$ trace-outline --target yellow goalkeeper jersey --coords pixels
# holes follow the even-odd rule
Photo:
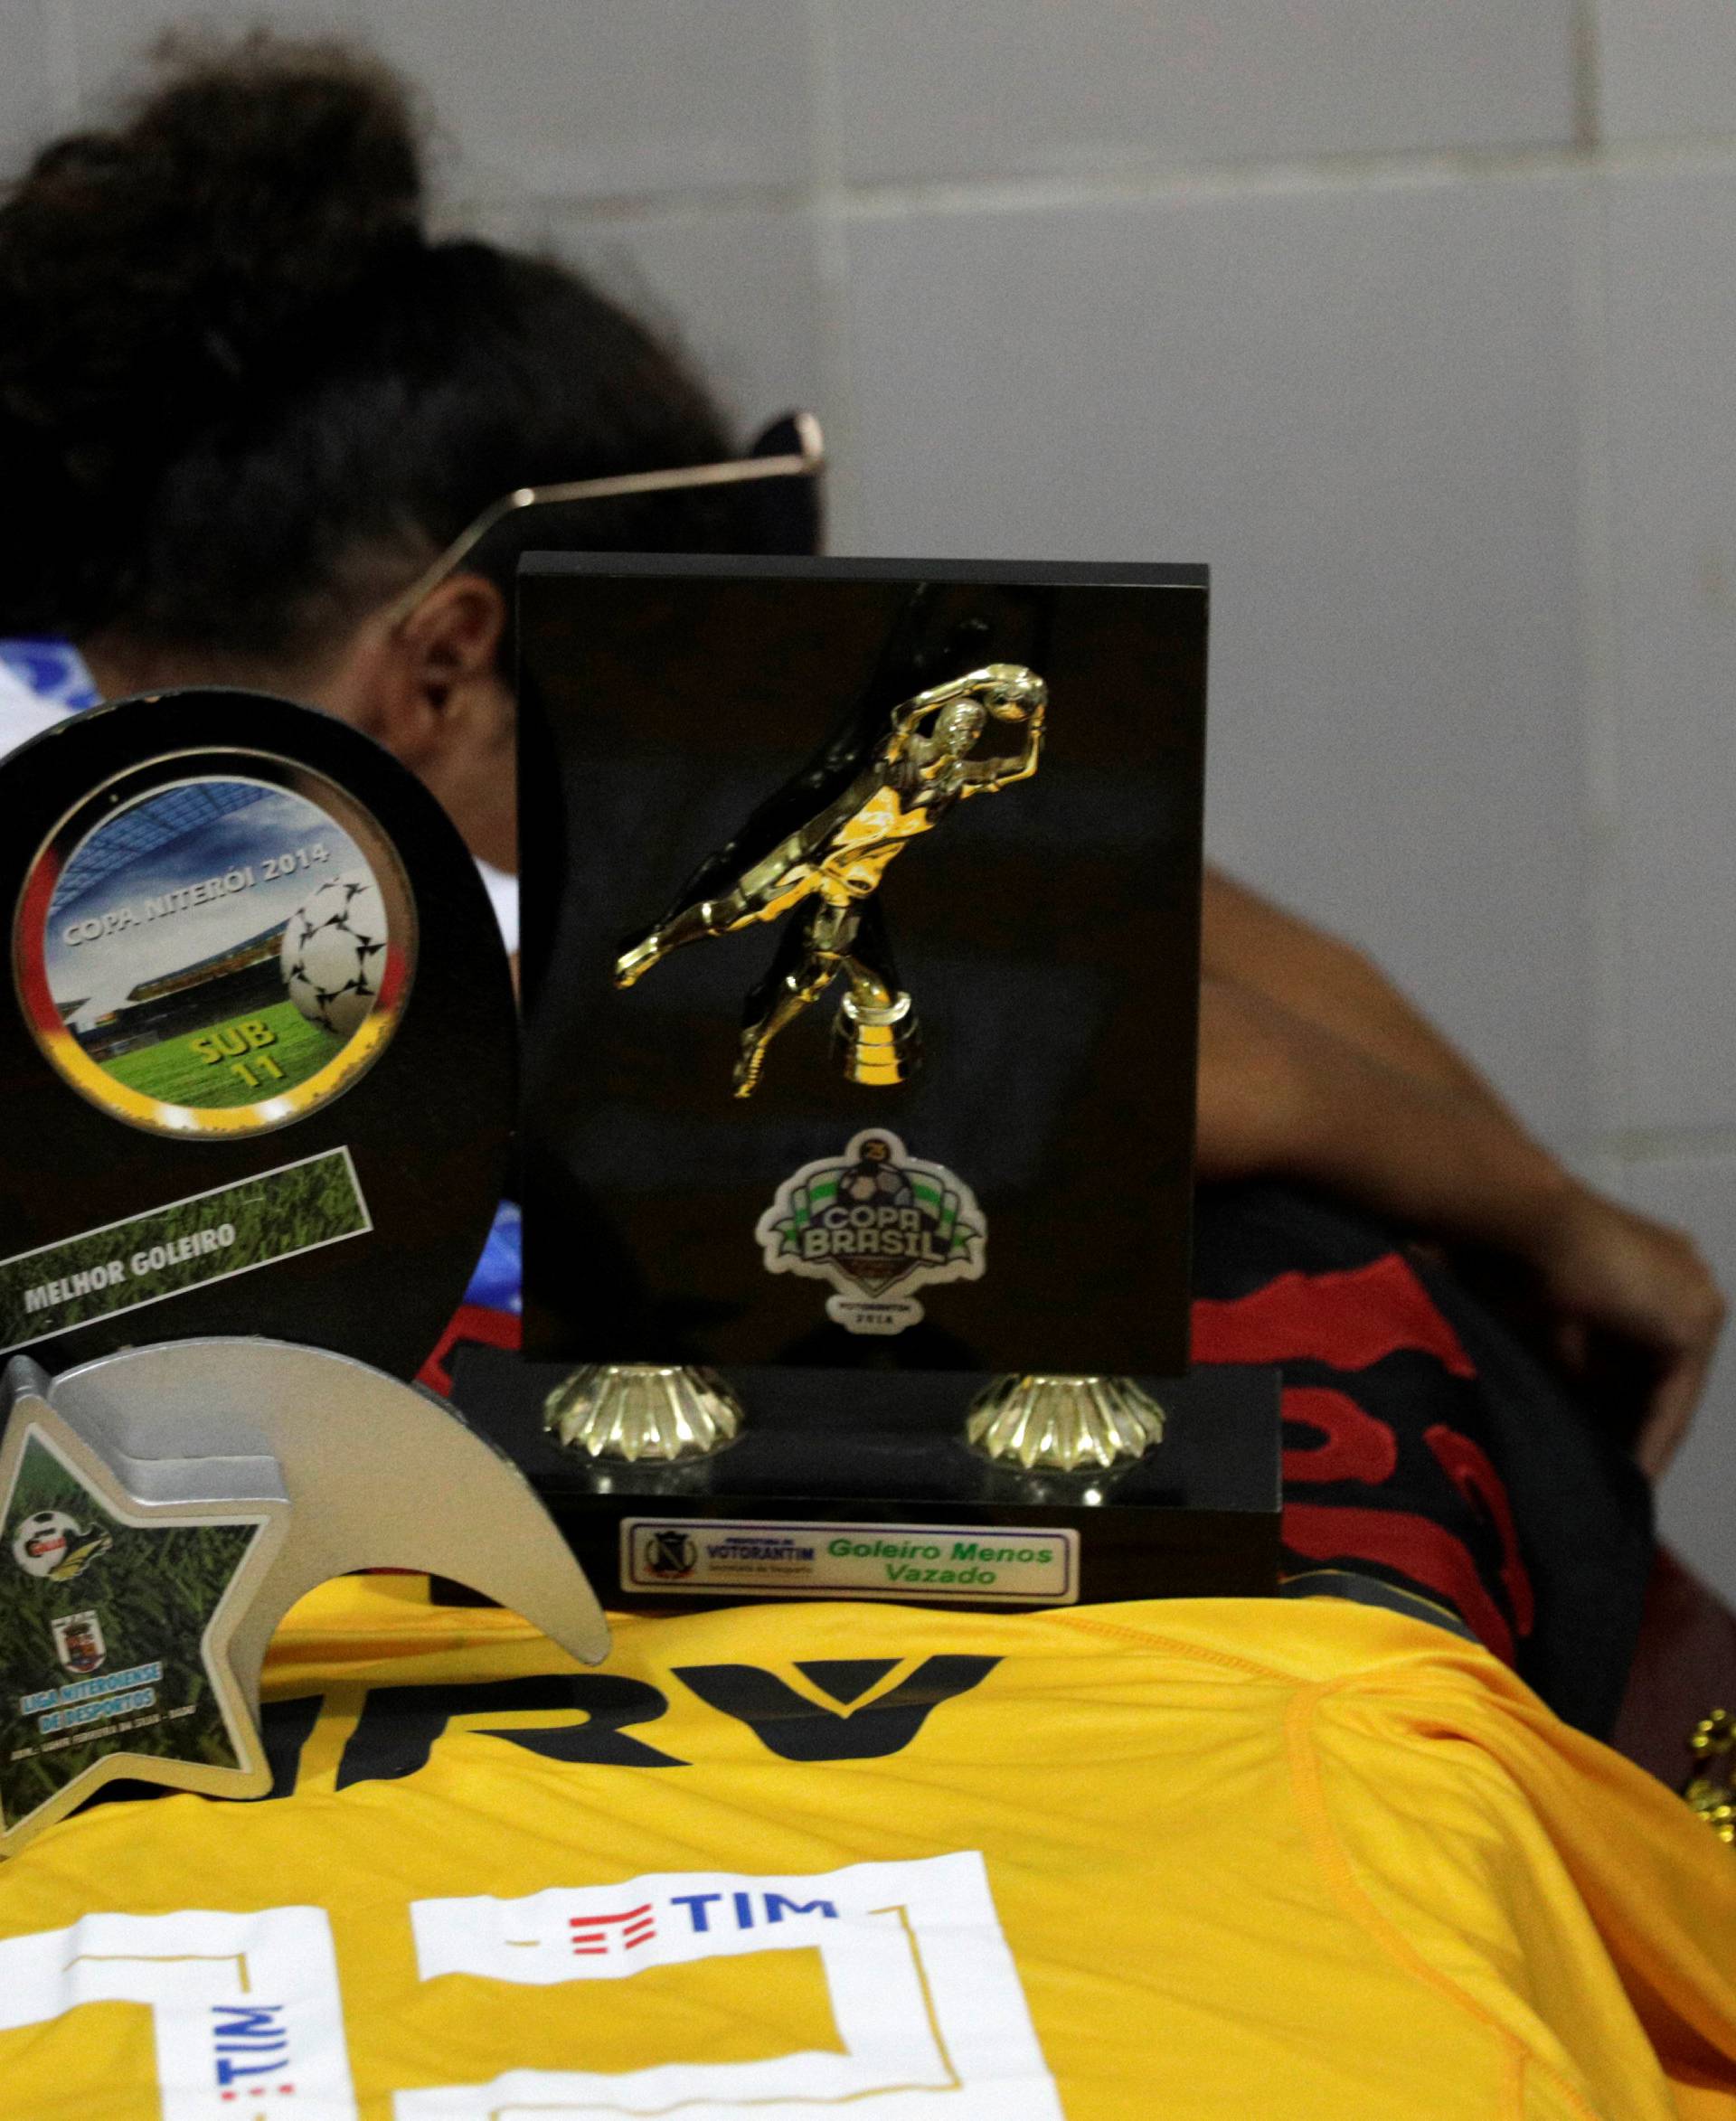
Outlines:
[[[821,1603],[620,1622],[609,1664],[589,1672],[509,1614],[433,1607],[414,1579],[334,1585],[298,1609],[273,1650],[267,1721],[279,1794],[250,1805],[180,1796],[92,1805],[0,1868],[0,2112],[10,2121],[540,2121],[632,2116],[716,2121],[1154,2121],[1282,2114],[1286,2121],[1728,2120],[1736,2115],[1736,1858],[1658,1784],[1559,1722],[1492,1657],[1420,1622],[1338,1601],[1183,1601],[1002,1617]]]

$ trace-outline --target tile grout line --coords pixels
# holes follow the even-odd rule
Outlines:
[[[834,552],[861,550],[863,533],[860,517],[860,482],[854,476],[859,424],[849,320],[851,269],[844,207],[846,190],[843,175],[843,102],[838,25],[834,0],[806,0],[809,94],[811,183],[807,193],[818,293],[822,394],[827,434],[826,548]]]
[[[77,127],[85,114],[80,109],[80,87],[77,33],[71,0],[40,0],[43,35],[47,98],[55,114],[56,130]]]
[[[653,193],[579,193],[514,186],[509,200],[497,200],[487,186],[474,190],[470,201],[478,208],[532,201],[550,212],[602,222],[691,219],[716,212],[809,210],[848,222],[896,218],[922,212],[986,213],[1122,204],[1410,189],[1443,189],[1477,183],[1536,183],[1585,175],[1673,175],[1736,171],[1736,134],[1615,146],[1568,145],[1524,149],[1325,156],[1291,161],[1171,163],[1136,165],[1063,177],[1025,175],[926,180],[900,184],[845,181],[835,168],[821,171],[809,185],[756,183],[682,185]],[[816,105],[835,105],[837,85],[830,81],[816,89]],[[829,0],[807,0],[811,20],[824,19]]]
[[[1736,1161],[1736,1125],[1717,1125],[1616,1128],[1595,1136],[1587,1145],[1590,1150],[1630,1166],[1669,1161],[1679,1162]]]
[[[1632,1027],[1628,1004],[1626,948],[1628,894],[1622,818],[1622,704],[1624,691],[1618,599],[1613,454],[1608,356],[1608,259],[1603,186],[1593,175],[1575,212],[1573,347],[1576,358],[1580,460],[1578,469],[1578,638],[1582,676],[1582,794],[1586,835],[1591,1097],[1600,1126],[1609,1129],[1632,1110]],[[1620,1156],[1617,1135],[1601,1135],[1600,1145]]]
[[[1601,144],[1602,127],[1601,92],[1601,42],[1597,0],[1572,0],[1571,36],[1571,88],[1574,113],[1574,135],[1576,145],[1585,153],[1595,153]]]

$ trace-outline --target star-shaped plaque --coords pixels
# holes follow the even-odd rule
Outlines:
[[[0,1439],[0,1852],[7,1852],[114,1778],[137,1777],[213,1795],[256,1796],[270,1785],[255,1719],[229,1659],[230,1638],[287,1532],[289,1502],[276,1459],[259,1449],[211,1461],[189,1456],[140,1462],[97,1423],[69,1418],[53,1404],[48,1378],[23,1357],[5,1373],[5,1426]]]
[[[257,1717],[260,1665],[273,1629],[294,1601],[323,1580],[370,1566],[422,1570],[466,1583],[531,1620],[575,1657],[594,1664],[608,1653],[608,1624],[581,1571],[520,1469],[439,1400],[341,1355],[264,1340],[212,1338],[125,1351],[50,1379],[28,1358],[15,1357],[0,1382],[0,1852],[5,1856],[111,1779],[142,1779],[213,1796],[255,1797],[270,1786]]]

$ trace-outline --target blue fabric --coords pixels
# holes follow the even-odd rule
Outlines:
[[[46,637],[0,638],[0,663],[39,698],[75,712],[98,704],[100,697],[78,652],[69,643]]]
[[[492,1229],[464,1297],[467,1304],[519,1314],[522,1310],[522,1218],[517,1203],[504,1201],[497,1210]]]

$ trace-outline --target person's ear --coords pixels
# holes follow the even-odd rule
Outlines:
[[[498,587],[478,573],[460,573],[443,581],[401,619],[386,611],[363,623],[317,675],[283,688],[365,731],[409,767],[447,809],[473,853],[499,868],[515,866],[515,715],[512,694],[496,665],[507,614],[505,598]]]
[[[499,587],[480,574],[461,572],[439,584],[395,629],[373,671],[372,731],[407,765],[426,775],[450,753],[475,749],[494,736],[500,719],[502,686],[496,661],[506,621],[505,601]]]

